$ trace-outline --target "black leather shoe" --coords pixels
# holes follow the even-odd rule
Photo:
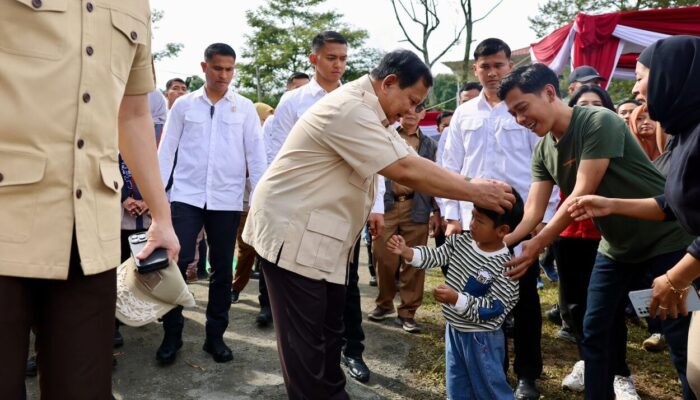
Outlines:
[[[369,381],[370,375],[370,371],[365,363],[361,357],[355,358],[351,357],[341,354],[341,363],[347,367],[350,376],[354,379],[360,382],[365,383]]]
[[[183,343],[181,337],[181,333],[177,334],[170,334],[166,333],[160,346],[157,351],[156,355],[156,359],[160,365],[169,365],[173,363],[176,359],[177,351],[182,347]]]
[[[545,316],[546,316],[548,320],[557,325],[562,326],[562,320],[560,311],[560,307],[558,303],[555,303],[551,309],[545,312]]]
[[[36,356],[32,356],[28,358],[26,365],[25,375],[28,377],[33,377],[37,376],[38,367],[37,363],[37,359]]]
[[[222,338],[207,338],[202,349],[212,355],[213,359],[218,363],[229,362],[233,360],[233,355],[231,350],[224,342]]]
[[[119,348],[123,346],[124,345],[124,341],[123,337],[120,332],[118,327],[115,326],[113,342],[113,347],[115,348]]]
[[[538,400],[540,397],[540,393],[537,389],[535,385],[535,381],[528,379],[519,379],[518,382],[515,393],[516,400]]]
[[[239,293],[234,290],[232,290],[231,293],[231,303],[234,304],[238,303],[239,299]]]
[[[259,328],[263,328],[268,326],[272,321],[273,320],[271,311],[270,307],[261,307],[261,309],[259,313],[256,318],[256,324]]]

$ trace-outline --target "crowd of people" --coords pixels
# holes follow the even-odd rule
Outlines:
[[[700,230],[698,177],[700,121],[697,117],[700,39],[681,36],[660,40],[640,54],[633,93],[616,106],[603,86],[606,80],[591,66],[578,67],[569,75],[569,101],[562,100],[557,75],[542,63],[514,69],[509,46],[498,38],[483,39],[475,48],[472,70],[477,81],[464,84],[456,97],[456,110],[440,110],[434,139],[420,129],[433,78],[428,66],[409,50],[390,51],[365,77],[341,84],[348,58],[348,42],[338,31],[321,32],[308,44],[313,76],[298,71],[279,84],[286,90],[276,108],[247,99],[231,88],[237,57],[233,47],[218,42],[206,47],[201,65],[205,85],[189,93],[185,79],[169,79],[164,93],[156,89],[151,56],[147,5],[113,9],[106,15],[89,1],[66,11],[79,30],[64,45],[82,56],[52,53],[50,30],[30,48],[0,49],[0,76],[15,76],[1,96],[0,195],[4,205],[0,215],[14,230],[11,235],[0,234],[0,303],[6,311],[0,322],[0,398],[25,399],[24,376],[39,373],[42,399],[111,399],[112,347],[125,344],[114,311],[125,286],[113,267],[135,269],[134,259],[143,260],[155,249],[164,248],[178,273],[158,279],[209,280],[202,348],[218,363],[232,362],[235,354],[224,339],[232,306],[253,277],[258,281],[260,311],[254,322],[261,328],[274,325],[282,374],[289,399],[347,399],[345,373],[363,384],[372,378],[363,356],[365,338],[358,271],[363,232],[369,250],[370,285],[378,287],[374,305],[366,320],[379,324],[391,317],[409,334],[422,330],[414,317],[424,298],[425,269],[440,267],[445,279],[432,293],[444,314],[446,389],[448,399],[539,399],[536,382],[543,372],[540,268],[559,284],[558,304],[544,315],[562,325],[561,336],[577,343],[579,359],[562,382],[562,389],[583,392],[586,399],[639,399],[626,358],[628,291],[653,288],[645,350],[668,350],[685,399],[695,399],[700,390],[700,324],[686,311],[685,300],[700,276]],[[163,337],[154,357],[162,367],[175,363],[183,343],[183,298],[164,300],[161,293]],[[130,236],[148,230],[146,249],[133,255]],[[114,24],[116,41],[96,40],[83,49],[85,38],[97,38]],[[514,387],[508,382],[509,354],[507,335],[513,338]],[[9,11],[21,25],[32,11],[22,5]],[[141,293],[156,293],[158,285],[143,277]],[[50,93],[45,100],[26,96],[34,90]],[[29,357],[30,332],[34,331],[36,354]],[[95,58],[103,47],[112,51],[112,58]],[[105,68],[91,68],[91,62],[110,62]],[[70,101],[60,94],[81,92]]]

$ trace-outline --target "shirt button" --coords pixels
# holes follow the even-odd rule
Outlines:
[[[86,5],[86,8],[88,12],[92,12],[94,8],[92,3],[90,2],[89,1]]]
[[[76,192],[76,198],[79,199],[82,197],[82,191],[81,189],[77,189]]]
[[[92,46],[87,46],[86,48],[86,52],[88,56],[92,56],[94,52],[94,50]]]
[[[119,186],[117,181],[114,181],[113,184],[115,190],[118,190]]]
[[[78,149],[82,149],[84,146],[84,141],[83,139],[79,139],[77,142],[77,145]]]
[[[138,37],[138,36],[137,32],[133,31],[130,34],[130,36],[132,40],[136,40]]]
[[[42,1],[40,0],[32,0],[32,2],[31,3],[34,8],[40,8],[42,5]]]
[[[89,103],[91,99],[91,98],[90,94],[86,92],[82,95],[82,99],[84,102],[85,103]]]

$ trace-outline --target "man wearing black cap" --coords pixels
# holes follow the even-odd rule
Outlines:
[[[576,68],[572,71],[569,77],[569,82],[570,84],[568,88],[569,94],[570,96],[581,86],[585,84],[600,85],[604,78],[598,73],[596,69],[590,66],[584,65]]]

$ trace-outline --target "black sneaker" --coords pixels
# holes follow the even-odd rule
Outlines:
[[[376,276],[370,276],[369,282],[369,286],[373,287],[377,287],[377,280]]]
[[[411,333],[418,333],[422,330],[416,322],[414,318],[408,318],[398,317],[398,321],[399,323],[402,327],[404,331]]]
[[[232,290],[231,295],[231,303],[234,304],[238,303],[239,299],[239,293],[234,290]]]
[[[378,307],[377,307],[369,313],[368,316],[369,319],[376,322],[381,321],[385,319],[389,316],[395,313],[395,310],[391,309],[386,309]]]

